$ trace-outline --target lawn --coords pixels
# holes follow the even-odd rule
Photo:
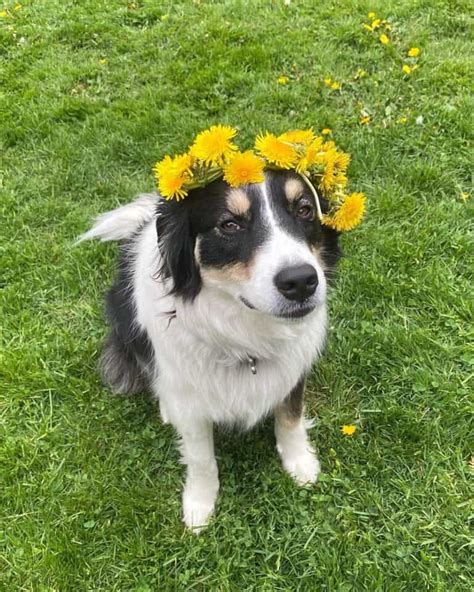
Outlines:
[[[472,291],[468,232],[472,217],[469,143],[472,138],[472,46],[469,41],[469,2],[460,0],[334,1],[171,2],[103,0],[33,0],[17,3],[6,0],[0,8],[0,85],[1,307],[2,335],[0,401],[0,591],[94,591],[241,590],[368,591],[471,590],[469,508],[473,466],[471,351]],[[154,406],[146,397],[114,398],[101,385],[96,368],[105,329],[102,300],[106,286],[112,280],[116,245],[72,244],[94,216],[154,187],[152,164],[166,153],[184,149],[199,130],[218,122],[240,126],[244,142],[264,130],[279,132],[296,127],[328,128],[339,146],[352,154],[351,185],[368,196],[368,213],[363,226],[343,237],[345,256],[331,296],[332,334],[323,361],[315,367],[307,391],[307,413],[318,420],[311,436],[322,461],[323,475],[315,488],[299,489],[282,470],[274,447],[271,421],[244,435],[218,433],[216,442],[222,485],[216,518],[199,538],[185,531],[181,522],[180,493],[183,475],[171,427],[162,425]],[[373,32],[362,26],[376,18],[389,19]],[[358,427],[352,437],[340,433],[344,423]],[[421,48],[419,57],[406,56],[411,47]]]

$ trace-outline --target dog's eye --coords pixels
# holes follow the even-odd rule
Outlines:
[[[233,233],[238,231],[242,229],[242,227],[237,221],[232,219],[227,219],[229,220],[224,220],[220,222],[218,226],[223,232],[228,233]]]
[[[306,220],[312,220],[314,217],[314,211],[311,205],[307,204],[302,204],[297,207],[296,213],[297,217]]]

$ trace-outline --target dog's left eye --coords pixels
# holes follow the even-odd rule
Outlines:
[[[314,211],[311,205],[303,203],[297,207],[296,212],[297,217],[306,220],[312,220],[314,217]]]
[[[242,227],[236,220],[232,219],[228,219],[221,222],[220,222],[218,226],[220,230],[221,230],[226,233],[233,233],[238,231],[242,229]]]

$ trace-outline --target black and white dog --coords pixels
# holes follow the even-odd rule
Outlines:
[[[182,457],[188,469],[183,494],[184,523],[194,531],[206,524],[214,510],[219,484],[213,441],[213,424],[231,424],[249,428],[271,413],[275,416],[276,444],[284,467],[300,485],[316,482],[320,465],[306,433],[303,411],[304,379],[324,347],[327,327],[326,297],[327,277],[340,255],[337,232],[322,225],[317,217],[314,196],[296,172],[265,171],[265,182],[232,189],[223,181],[216,181],[204,188],[192,190],[183,202],[165,201],[156,194],[143,195],[134,202],[100,216],[92,229],[80,238],[123,241],[117,280],[107,296],[107,309],[111,330],[100,361],[103,379],[114,393],[135,393],[149,387],[159,402],[162,419],[173,424],[181,438]]]

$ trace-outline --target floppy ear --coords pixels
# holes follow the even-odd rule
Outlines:
[[[159,205],[156,225],[158,238],[158,245],[162,259],[158,274],[162,278],[171,279],[172,283],[170,293],[181,297],[185,300],[193,300],[198,294],[201,288],[202,282],[194,253],[196,237],[192,235],[189,217],[189,209],[186,203],[162,200]]]

